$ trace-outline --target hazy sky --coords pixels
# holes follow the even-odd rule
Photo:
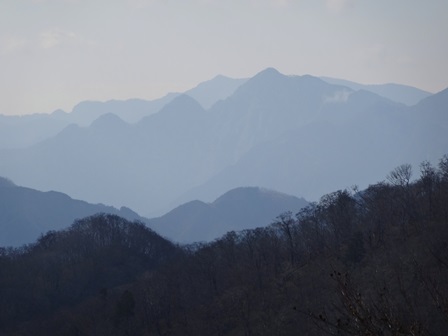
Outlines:
[[[154,99],[172,91],[183,91],[219,74],[237,78],[252,76],[267,67],[274,67],[284,74],[331,76],[366,83],[380,83],[393,82],[415,86],[435,93],[448,87],[448,0],[0,0],[0,114],[25,114],[37,112],[51,112],[59,107],[69,112],[75,104],[83,100],[102,100],[135,98]]]

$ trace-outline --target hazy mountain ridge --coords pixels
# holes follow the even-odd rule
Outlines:
[[[284,212],[289,211],[296,213],[308,204],[304,199],[269,190],[256,187],[240,187],[229,191],[219,197],[211,203],[207,203],[197,200],[186,203],[176,208],[164,215],[150,220],[150,227],[163,236],[179,242],[190,243],[197,241],[211,241],[232,230],[237,231],[267,226],[272,223],[277,216]]]
[[[350,187],[355,179],[364,186],[378,181],[388,174],[389,167],[387,162],[399,165],[402,162],[410,162],[416,167],[424,160],[433,160],[443,155],[448,147],[447,135],[443,132],[444,122],[434,128],[433,123],[440,123],[440,118],[436,117],[430,124],[417,122],[410,117],[411,108],[365,90],[353,91],[346,88],[323,84],[320,80],[311,77],[313,83],[306,88],[315,87],[332,88],[328,91],[321,91],[312,105],[312,99],[307,111],[314,110],[308,123],[294,120],[297,116],[296,110],[291,110],[292,117],[284,123],[284,128],[278,137],[267,138],[252,146],[248,146],[249,150],[232,164],[201,186],[195,187],[177,200],[184,201],[197,198],[206,201],[210,201],[227,190],[243,185],[260,185],[287,193],[296,194],[298,190],[308,199],[316,199],[322,194],[332,190]],[[267,74],[281,80],[282,76],[272,69],[268,69]],[[295,77],[286,79],[283,83],[307,79]],[[231,100],[249,85],[249,81],[237,91]],[[339,99],[328,99],[333,93],[339,95]],[[271,115],[280,118],[279,114],[271,111]],[[223,113],[237,109],[224,109]],[[251,128],[257,122],[249,122]],[[266,99],[272,96],[261,94]],[[438,106],[443,106],[443,102],[438,101]],[[258,106],[265,106],[270,104],[258,104]],[[309,181],[311,176],[315,182]],[[304,94],[308,99],[311,95]],[[272,125],[275,121],[266,123]],[[221,107],[226,103],[220,102]],[[253,136],[254,132],[247,132]]]
[[[8,116],[0,115],[0,148],[17,148],[30,146],[43,140],[54,136],[69,124],[69,122],[62,119],[52,117],[51,115],[43,114],[37,114],[39,115],[19,116]]]
[[[17,162],[24,160],[33,160],[34,173],[30,177],[28,168],[4,174],[9,177],[13,174],[16,181],[39,190],[64,190],[74,197],[92,202],[97,200],[117,206],[125,205],[136,208],[126,200],[139,200],[137,208],[146,209],[150,203],[167,198],[166,194],[172,192],[171,188],[187,188],[201,182],[200,178],[204,173],[191,158],[206,160],[203,151],[204,140],[194,148],[201,134],[201,118],[206,114],[201,106],[187,95],[177,97],[160,112],[143,119],[140,123],[131,125],[124,122],[114,115],[104,115],[88,127],[70,126],[58,134],[55,138],[49,139],[33,147],[13,152],[7,151],[9,159],[1,162],[0,166],[8,164],[9,160]],[[148,175],[151,180],[156,175],[163,184],[164,179],[171,179],[171,184],[166,183],[164,187],[159,186],[155,188],[144,184],[142,189],[142,180],[148,179]],[[186,113],[178,112],[180,106],[186,106]],[[183,174],[176,170],[180,165],[186,172]],[[178,155],[165,155],[176,150]],[[192,127],[184,127],[190,119]],[[101,195],[105,193],[109,195],[104,201]],[[85,193],[90,193],[90,197],[85,197]],[[40,175],[38,181],[33,178]]]
[[[128,123],[136,123],[143,118],[157,112],[179,95],[179,93],[171,93],[161,98],[149,101],[141,99],[111,100],[103,102],[97,101],[83,101],[76,105],[69,113],[61,110],[57,110],[50,114],[36,114],[21,116],[12,116],[0,115],[0,148],[16,148],[30,146],[40,141],[54,136],[71,123],[86,127],[103,114],[111,113],[115,114]],[[214,78],[199,84],[185,93],[199,102],[205,109],[209,109],[215,104],[230,97],[239,87],[248,81],[248,79],[235,79],[219,75]],[[329,83],[339,85],[356,90],[367,90],[388,98],[394,101],[409,105],[413,105],[432,94],[409,86],[395,84],[373,85],[365,85],[343,80],[325,77],[320,77]]]
[[[428,97],[432,95],[432,93],[416,88],[410,86],[391,83],[385,84],[361,84],[354,82],[346,80],[327,77],[319,77],[328,83],[345,86],[354,90],[366,90],[387,98],[396,102],[402,103],[409,106],[415,105],[423,99]]]
[[[413,108],[413,114],[417,117],[419,122],[433,123],[443,127],[448,128],[448,109],[447,105],[448,97],[448,88],[422,100],[417,104]]]
[[[0,148],[20,148],[27,147],[54,136],[70,124],[76,124],[83,127],[87,127],[97,119],[103,115],[111,113],[116,115],[121,119],[131,124],[139,122],[143,118],[157,112],[182,93],[170,93],[161,98],[152,100],[135,99],[100,101],[84,101],[79,103],[69,112],[57,110],[50,114],[36,114],[21,116],[14,116],[0,115]],[[218,101],[226,98],[234,92],[247,79],[235,79],[219,75],[211,80],[201,83],[196,87],[184,92],[196,100],[207,109]]]
[[[132,221],[137,220],[147,223],[147,220],[128,208],[123,207],[119,209],[101,204],[90,204],[86,202],[73,199],[67,195],[62,193],[53,191],[43,192],[24,187],[17,186],[10,180],[0,177],[0,246],[19,246],[28,243],[34,242],[40,235],[45,233],[50,230],[59,230],[64,229],[73,223],[75,219],[83,218],[98,213],[104,213],[115,214]]]
[[[145,116],[158,112],[161,108],[178,96],[176,93],[171,93],[161,98],[149,101],[140,99],[131,99],[122,101],[118,100],[112,100],[104,102],[92,101],[87,101],[77,104],[67,116],[70,121],[86,127],[103,114],[112,113],[129,123],[135,123]]]
[[[40,236],[50,231],[67,229],[75,220],[101,213],[117,215],[131,221],[140,221],[158,233],[176,242],[210,241],[232,230],[238,231],[266,226],[272,223],[273,219],[285,211],[297,212],[308,203],[303,199],[269,190],[252,187],[234,189],[222,195],[212,203],[206,203],[199,201],[192,201],[182,205],[160,217],[149,220],[140,216],[129,208],[123,207],[119,209],[101,204],[91,204],[84,201],[76,200],[63,193],[51,191],[43,192],[24,187],[18,186],[8,179],[0,177],[0,246],[19,246],[33,242]]]
[[[77,198],[120,206],[124,204],[148,216],[159,215],[192,199],[211,201],[230,189],[246,185],[255,185],[305,197],[311,199],[327,192],[351,186],[354,179],[363,187],[376,182],[387,174],[390,165],[406,162],[417,165],[425,159],[435,160],[445,153],[448,146],[443,117],[444,106],[448,105],[443,95],[436,95],[426,98],[428,103],[440,106],[441,114],[434,114],[431,123],[420,123],[412,116],[425,114],[423,102],[420,108],[408,107],[367,91],[353,91],[344,86],[333,85],[313,76],[284,76],[274,69],[266,69],[238,87],[233,95],[216,103],[207,112],[192,98],[185,95],[178,96],[158,112],[149,116],[134,124],[127,124],[109,115],[86,128],[70,127],[55,137],[33,147],[19,151],[0,151],[0,173],[24,185],[41,190],[61,190]],[[108,119],[114,126],[109,130]],[[27,167],[33,167],[32,175]]]

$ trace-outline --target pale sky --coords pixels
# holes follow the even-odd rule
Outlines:
[[[0,0],[0,114],[27,114],[39,112],[49,113],[59,108],[69,111],[80,101],[138,98],[153,99],[174,91],[184,91],[219,74],[236,78],[249,77],[268,67],[274,67],[284,74],[326,76],[341,78],[369,84],[394,82],[413,86],[432,92],[437,92],[448,87],[448,0],[442,0]]]

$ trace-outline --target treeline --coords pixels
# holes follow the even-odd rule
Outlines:
[[[65,231],[48,233],[35,244],[18,249],[2,250],[0,260],[0,329],[3,335],[273,335],[446,335],[448,331],[448,157],[444,156],[435,168],[427,162],[421,163],[419,176],[413,180],[411,165],[402,165],[391,172],[385,181],[371,186],[365,190],[342,190],[327,195],[296,214],[284,213],[269,227],[230,233],[213,242],[179,247],[165,240],[141,224],[128,222],[116,216],[101,215],[83,219]]]

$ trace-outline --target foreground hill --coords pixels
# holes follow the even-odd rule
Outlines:
[[[113,207],[100,204],[90,204],[86,202],[73,199],[63,193],[51,191],[49,192],[43,192],[23,187],[18,186],[6,179],[0,177],[0,246],[18,246],[35,241],[40,235],[45,233],[50,230],[59,230],[64,229],[71,225],[75,219],[82,218],[98,213],[106,213],[118,215],[132,221],[137,220],[146,221],[141,217],[136,213],[129,209],[124,207],[117,209]]]
[[[141,223],[128,221],[115,215],[100,214],[75,221],[70,227],[57,232],[53,231],[44,235],[36,242],[20,249],[14,250],[0,249],[0,263],[2,272],[0,272],[0,334],[17,334],[8,330],[23,326],[26,330],[28,322],[38,316],[47,316],[89,300],[100,295],[105,301],[115,296],[114,289],[137,280],[145,272],[153,271],[170,262],[179,249],[171,243],[158,235]],[[117,321],[126,316],[127,309],[133,308],[128,294],[124,294],[117,306]],[[60,335],[72,335],[78,333],[69,323],[61,330],[50,332]],[[18,332],[27,336],[29,333]]]
[[[308,204],[304,199],[256,187],[241,187],[227,192],[211,203],[206,203],[199,201],[192,201],[182,205],[162,216],[150,220],[150,227],[163,236],[178,242],[191,243],[197,241],[211,241],[230,231],[240,231],[244,229],[250,229],[267,226],[280,214],[287,211],[297,212]]]

